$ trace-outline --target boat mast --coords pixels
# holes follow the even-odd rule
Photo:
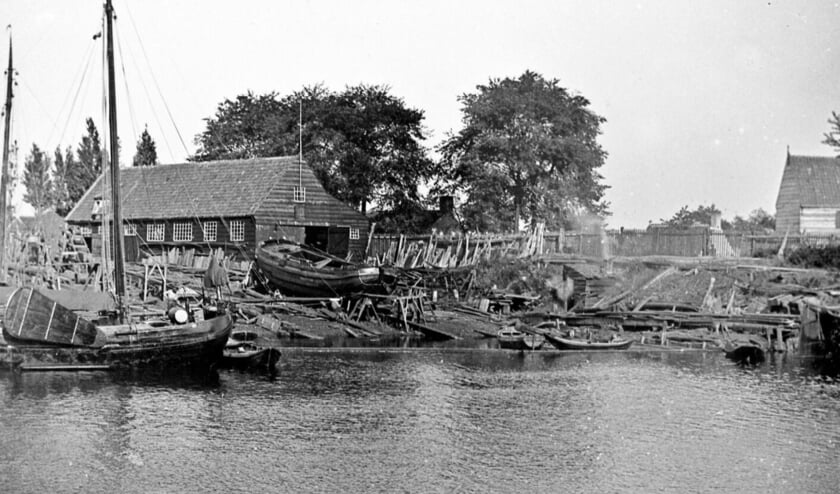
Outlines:
[[[114,15],[111,0],[106,0],[105,8],[106,20],[106,52],[108,76],[108,107],[109,129],[109,164],[111,176],[112,237],[113,241],[114,271],[114,282],[117,299],[119,305],[121,318],[125,315],[123,310],[124,306],[123,301],[125,294],[124,249],[123,226],[121,210],[118,146],[116,112],[115,79],[113,39],[113,30],[112,23]]]
[[[7,71],[7,84],[5,106],[5,123],[3,147],[2,160],[2,172],[0,172],[0,279],[6,280],[5,250],[7,201],[7,191],[9,179],[8,174],[10,132],[13,88],[12,39],[10,34],[9,59]]]

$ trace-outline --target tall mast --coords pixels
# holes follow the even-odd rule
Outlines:
[[[0,279],[6,279],[5,250],[7,203],[7,198],[9,158],[9,148],[11,117],[13,91],[13,75],[12,42],[10,34],[9,55],[9,59],[7,71],[7,84],[5,106],[5,123],[3,147],[2,160],[2,172],[0,172]]]
[[[111,178],[112,237],[113,241],[114,271],[114,281],[115,289],[122,316],[123,300],[125,293],[124,253],[123,224],[121,210],[117,127],[116,114],[115,77],[112,23],[114,15],[111,0],[106,0],[105,8],[106,20],[106,50],[108,77],[108,107],[109,129],[109,163]]]

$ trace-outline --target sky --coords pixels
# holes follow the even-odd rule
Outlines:
[[[609,154],[601,170],[612,215],[606,220],[611,227],[639,228],[670,217],[683,206],[716,205],[727,220],[760,208],[773,214],[788,147],[793,155],[835,156],[838,152],[822,143],[832,111],[840,111],[840,1],[671,0],[645,1],[568,0],[564,1],[403,1],[115,0],[118,68],[119,131],[124,165],[131,160],[139,135],[146,126],[157,145],[161,163],[183,162],[195,149],[194,139],[222,101],[250,91],[285,95],[319,82],[334,91],[358,84],[386,85],[410,107],[424,111],[430,149],[461,128],[461,105],[457,98],[494,78],[516,78],[529,69],[590,100],[592,110],[606,119],[599,142]],[[34,143],[47,150],[79,144],[88,115],[102,128],[102,45],[92,36],[101,30],[102,10],[100,0],[0,0],[0,24],[11,25],[17,85],[14,91],[12,136],[18,143],[18,169]],[[6,48],[0,42],[0,64],[6,67]],[[23,212],[22,193],[19,186],[14,201]]]

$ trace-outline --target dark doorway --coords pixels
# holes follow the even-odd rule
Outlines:
[[[328,252],[333,255],[344,258],[349,254],[349,227],[329,227],[329,235]]]
[[[321,227],[307,226],[305,229],[305,233],[304,242],[305,244],[326,252],[328,251],[329,233],[329,227]]]

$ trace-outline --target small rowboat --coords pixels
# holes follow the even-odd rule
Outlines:
[[[225,347],[219,366],[223,368],[228,368],[257,371],[276,372],[276,365],[281,355],[280,351],[275,348],[267,347],[261,347],[248,343],[239,343]]]
[[[527,334],[519,331],[514,328],[506,328],[501,330],[497,333],[497,337],[500,348],[516,350],[538,350],[544,343],[545,339],[541,335]]]
[[[606,342],[590,341],[582,339],[574,339],[561,337],[550,333],[545,333],[544,336],[546,340],[558,349],[563,350],[624,350],[628,348],[632,345],[633,341],[619,338]]]

